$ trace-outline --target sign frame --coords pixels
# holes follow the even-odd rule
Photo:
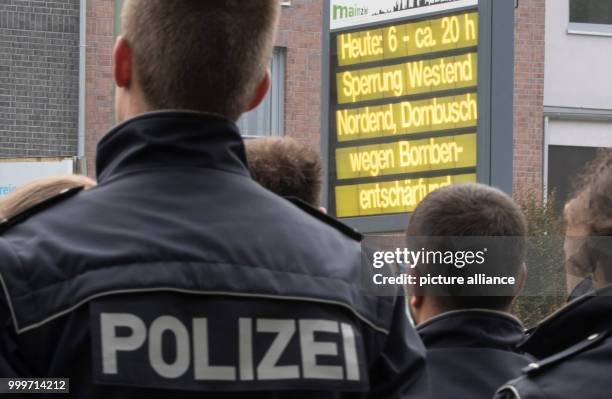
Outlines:
[[[478,87],[477,162],[476,173],[478,182],[497,187],[511,195],[513,186],[513,99],[514,77],[514,17],[515,1],[480,0],[477,7],[473,6],[454,9],[452,13],[477,9],[479,17],[478,60]],[[324,177],[322,201],[333,217],[336,211],[330,203],[330,183],[335,180],[330,174],[335,171],[330,168],[334,159],[330,153],[332,146],[331,110],[330,85],[334,80],[330,60],[331,43],[330,16],[330,0],[324,0],[323,16],[321,102],[321,149]],[[342,218],[342,222],[364,233],[375,233],[396,232],[405,230],[409,222],[410,213],[386,215]],[[346,30],[363,29],[392,22],[403,23],[411,21],[401,17],[383,22],[375,22],[352,27]],[[425,12],[417,18],[430,17],[447,14],[446,12]],[[344,30],[334,30],[335,34]]]

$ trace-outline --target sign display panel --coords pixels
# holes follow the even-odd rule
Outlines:
[[[24,185],[29,183],[34,180],[46,177],[62,175],[72,175],[74,172],[74,163],[73,159],[53,158],[39,158],[37,159],[6,159],[0,160],[0,198],[9,194]]]
[[[345,30],[333,22],[336,2],[331,3],[332,30],[330,40],[329,186],[330,212],[340,218],[368,218],[411,213],[427,194],[441,187],[456,183],[477,181],[479,100],[479,12],[475,1],[426,2],[438,7],[438,13],[422,15],[428,4],[424,1],[404,1],[403,5],[415,5],[402,11],[413,11],[405,18],[391,22],[370,16],[369,24],[362,28],[351,26]]]
[[[369,23],[382,23],[386,21],[402,18],[412,18],[427,13],[449,12],[455,9],[478,5],[478,0],[330,0],[330,26],[331,30],[344,29]]]

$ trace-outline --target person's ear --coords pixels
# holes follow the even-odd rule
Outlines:
[[[120,36],[116,41],[113,54],[114,58],[113,71],[115,83],[120,88],[129,89],[132,83],[132,70],[133,68],[132,51],[127,40]]]
[[[410,297],[410,306],[414,309],[419,309],[422,307],[424,296],[414,295]]]
[[[424,296],[417,295],[413,295],[409,297],[410,313],[415,324],[417,325],[421,323],[421,313],[424,303]]]
[[[248,112],[254,109],[261,104],[261,103],[265,98],[271,86],[271,77],[270,72],[271,71],[267,70],[264,77],[260,82],[257,87],[253,97],[250,102],[245,112]]]

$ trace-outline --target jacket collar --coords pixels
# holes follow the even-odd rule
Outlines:
[[[447,312],[437,316],[418,326],[417,330],[427,348],[470,347],[489,348],[510,351],[515,351],[517,346],[524,338],[524,329],[520,321],[509,314],[490,310],[471,309]]]
[[[211,168],[249,176],[244,145],[237,126],[231,121],[217,115],[185,111],[161,111],[140,115],[115,127],[105,135],[98,145],[96,162],[98,181],[102,182],[123,173],[150,168],[187,167]]]
[[[612,284],[584,296],[579,297],[545,319],[532,331],[525,343],[521,345],[521,349],[533,355],[537,358],[546,357],[586,339],[593,334],[599,334],[612,331],[612,286]]]

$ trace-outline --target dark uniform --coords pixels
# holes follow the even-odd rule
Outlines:
[[[539,359],[523,369],[520,377],[508,383],[500,389],[496,397],[500,399],[561,399],[565,398],[596,399],[608,399],[612,397],[612,380],[609,372],[612,367],[612,296],[612,285],[588,295],[578,298],[540,324],[530,335],[521,348]]]
[[[422,343],[406,319],[403,297],[379,298],[359,295],[360,247],[352,232],[322,215],[313,217],[285,199],[275,196],[250,179],[241,138],[234,123],[218,117],[186,112],[159,112],[140,116],[113,129],[99,144],[97,163],[99,187],[47,203],[48,209],[17,217],[0,240],[0,273],[3,292],[0,304],[0,376],[70,377],[73,396],[87,398],[203,397],[214,398],[429,398]]]
[[[443,313],[418,326],[417,331],[423,340],[427,349],[427,360],[429,375],[432,382],[432,397],[436,399],[455,398],[477,399],[482,398],[490,399],[504,382],[519,375],[521,369],[532,361],[526,356],[516,353],[516,347],[524,338],[524,330],[521,323],[514,317],[506,313],[484,310],[463,310]]]

